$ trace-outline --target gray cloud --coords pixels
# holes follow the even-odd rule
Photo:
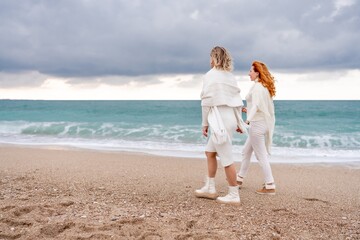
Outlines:
[[[183,88],[193,88],[199,86],[201,86],[202,82],[202,79],[203,75],[193,75],[191,79],[185,80],[184,80],[180,78],[177,79],[177,86]]]
[[[360,68],[360,19],[358,14],[360,10],[359,1],[339,1],[319,0],[289,1],[283,0],[265,1],[257,0],[253,1],[237,0],[218,1],[212,0],[193,1],[137,0],[128,1],[122,0],[81,0],[77,1],[67,0],[58,1],[34,0],[23,1],[3,0],[0,4],[0,72],[37,71],[43,74],[53,75],[71,78],[73,83],[96,76],[132,76],[180,73],[199,73],[208,70],[209,50],[215,45],[222,45],[228,48],[233,55],[236,70],[247,70],[251,62],[255,59],[266,61],[273,69],[292,69],[296,70],[309,69]],[[335,4],[341,2],[351,2],[351,6]]]
[[[4,72],[0,72],[0,87],[5,88],[15,88],[20,86],[25,88],[28,87],[40,86],[47,78],[48,77],[44,75],[34,71],[25,71],[27,72],[8,73]]]
[[[113,85],[121,86],[122,85],[135,84],[138,86],[157,84],[160,84],[161,82],[159,78],[159,75],[151,75],[133,76],[129,76],[121,75],[123,76],[118,76],[112,75],[114,76],[106,76],[84,77],[74,77],[66,78],[65,82],[71,85],[77,85],[85,83],[91,85],[98,85],[102,84]]]

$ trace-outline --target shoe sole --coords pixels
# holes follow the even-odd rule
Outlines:
[[[223,204],[238,205],[240,205],[241,202],[225,202],[220,200],[216,200],[216,202]]]
[[[217,194],[213,194],[199,193],[195,193],[195,196],[198,198],[204,198],[214,200],[220,195]]]

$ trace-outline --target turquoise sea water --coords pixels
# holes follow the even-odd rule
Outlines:
[[[200,101],[42,101],[20,100],[0,100],[0,143],[6,144],[39,145],[49,145],[118,151],[129,151],[144,152],[163,155],[193,157],[197,158],[202,157],[206,140],[201,134],[201,116]],[[271,162],[360,162],[360,101],[275,101],[276,115],[276,124]],[[241,160],[241,149],[246,139],[245,135],[236,134],[234,142],[234,152],[236,159]]]

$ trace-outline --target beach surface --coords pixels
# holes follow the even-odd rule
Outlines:
[[[252,165],[243,187],[240,191],[241,205],[237,206],[220,204],[212,200],[194,198],[194,190],[201,187],[206,174],[206,161],[197,159],[165,157],[131,153],[109,152],[69,149],[53,149],[0,146],[0,239],[190,239],[360,239],[360,165],[322,164],[272,164],[273,172],[277,185],[277,194],[273,196],[258,195],[254,191],[262,186],[262,172],[257,162]],[[217,189],[221,196],[227,194],[227,185],[223,169],[219,164],[216,179]]]

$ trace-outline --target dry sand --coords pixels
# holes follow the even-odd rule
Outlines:
[[[206,173],[206,162],[202,160],[152,156],[139,154],[101,152],[72,150],[40,149],[3,146],[0,149],[0,239],[199,239],[360,239],[360,166],[272,164],[273,170],[277,185],[277,196],[261,196],[254,192],[262,184],[262,175],[258,164],[253,164],[241,190],[241,206],[223,205],[211,200],[194,198],[194,189],[201,187]],[[218,173],[216,178],[218,191],[223,195],[228,191],[223,170],[219,165]]]

